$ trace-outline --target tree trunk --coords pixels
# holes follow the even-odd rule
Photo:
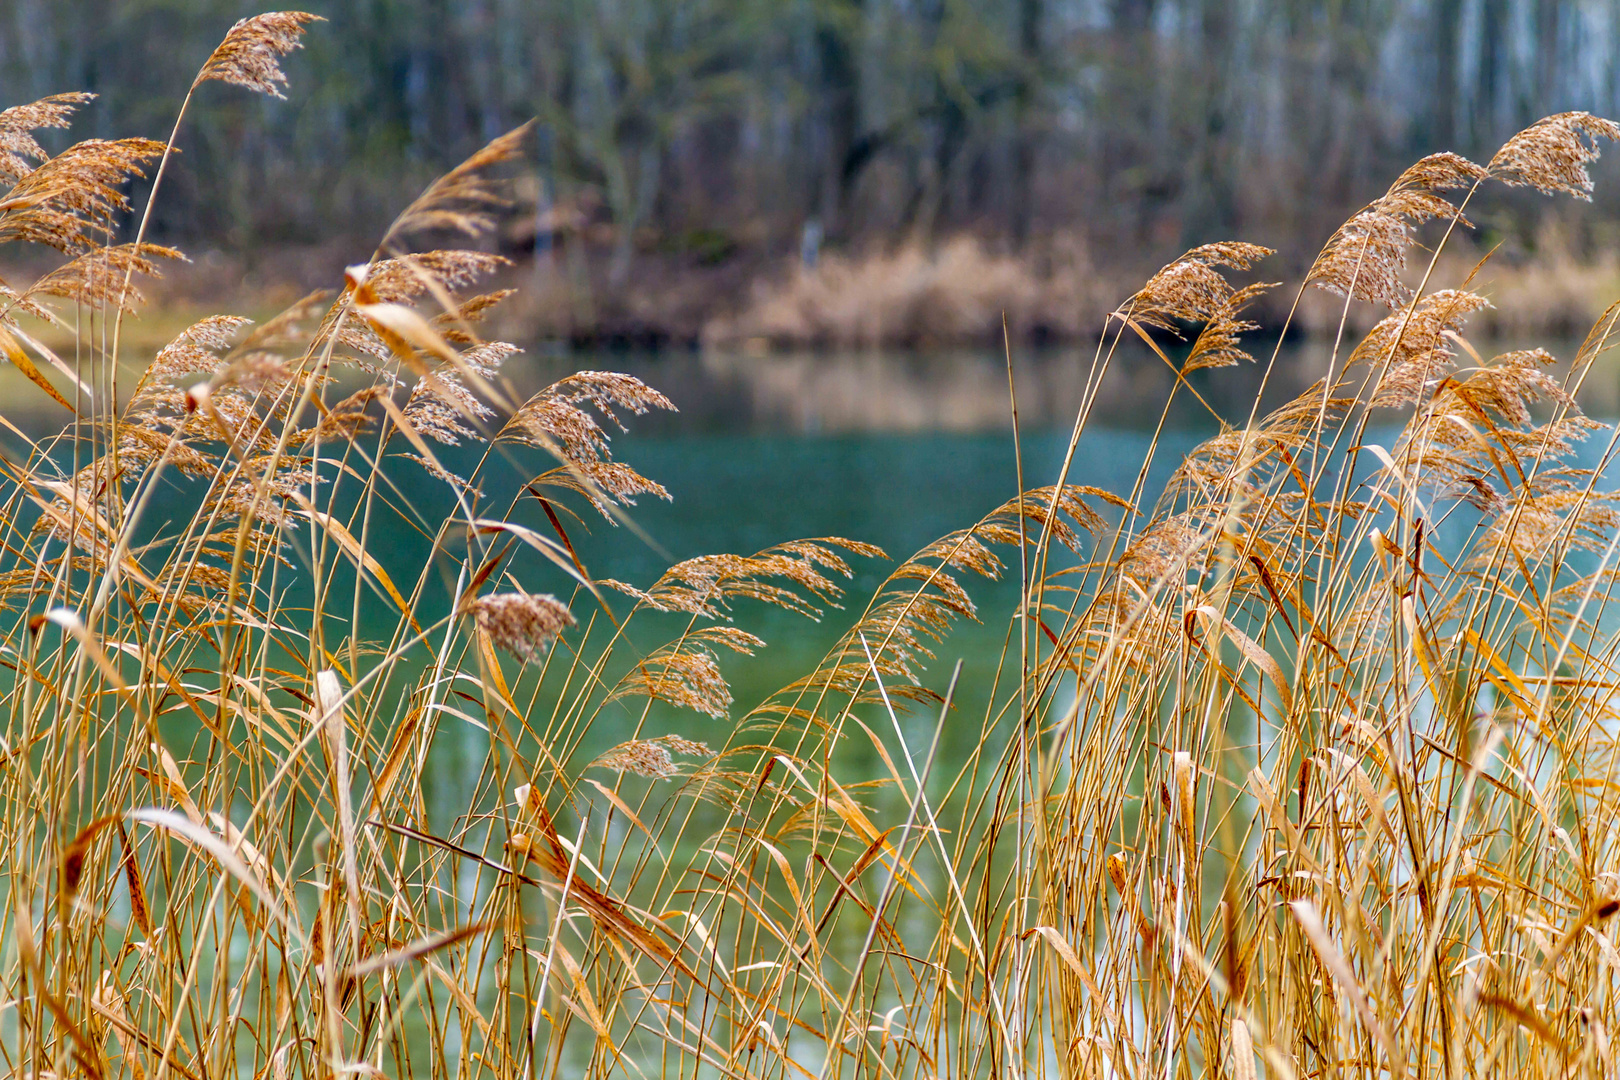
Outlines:
[[[1022,65],[1014,103],[1015,144],[1013,166],[1011,229],[1014,246],[1021,249],[1028,240],[1033,219],[1034,181],[1038,136],[1036,129],[1036,98],[1044,67],[1041,32],[1044,13],[1044,0],[1019,0],[1019,54]]]
[[[1429,150],[1451,150],[1455,148],[1457,134],[1456,121],[1458,90],[1459,35],[1462,12],[1462,0],[1435,0],[1433,12],[1433,26],[1435,57],[1434,82],[1432,92],[1432,111]]]
[[[848,166],[861,129],[861,101],[860,46],[865,17],[864,0],[834,0],[816,28],[816,43],[822,104],[820,123],[826,140],[820,154],[812,203],[822,220],[824,236],[842,237],[847,229],[846,217],[858,171],[852,173]]]

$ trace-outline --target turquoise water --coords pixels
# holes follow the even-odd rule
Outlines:
[[[1017,470],[1010,433],[954,434],[933,433],[912,435],[710,434],[619,440],[622,458],[669,487],[671,503],[644,501],[634,512],[635,520],[676,560],[713,552],[751,553],[784,540],[833,535],[880,545],[894,561],[855,559],[844,612],[830,611],[819,625],[755,606],[738,609],[738,624],[758,632],[772,645],[746,672],[749,684],[737,686],[739,703],[771,691],[772,675],[802,674],[827,647],[897,562],[944,534],[968,526],[1017,494]],[[651,583],[667,561],[624,529],[599,525],[578,546],[591,572],[641,585]],[[1112,490],[1130,490],[1149,436],[1135,431],[1107,431],[1085,438],[1075,478]],[[984,623],[964,626],[940,649],[940,664],[947,668],[956,655],[999,648],[1017,595],[1014,562],[1001,582],[970,582]],[[1048,429],[1023,434],[1024,472],[1029,485],[1055,481],[1069,433]],[[1195,437],[1177,432],[1167,449],[1183,450]],[[1015,560],[1015,549],[1000,554]]]
[[[629,371],[669,395],[680,413],[626,418],[630,431],[613,433],[613,455],[669,489],[670,502],[644,497],[628,512],[647,540],[596,515],[578,496],[562,496],[582,520],[563,520],[589,574],[647,587],[673,562],[712,553],[749,554],[785,541],[834,535],[880,546],[889,560],[854,558],[841,609],[827,609],[819,622],[749,601],[737,603],[734,624],[768,642],[755,656],[720,655],[721,669],[731,686],[734,719],[814,668],[900,561],[1017,496],[1019,474],[1003,358],[988,354],[927,357],[720,358],[685,355],[650,358],[614,355],[527,360],[508,374],[524,394],[584,367]],[[926,685],[943,692],[956,660],[964,663],[961,693],[942,742],[942,775],[969,757],[978,737],[1018,597],[1016,547],[998,551],[1008,567],[999,582],[964,576],[981,621],[958,623],[920,675]],[[1069,439],[1086,360],[1052,353],[1018,369],[1023,482],[1034,488],[1056,481]],[[1081,442],[1070,480],[1126,494],[1135,484],[1168,388],[1150,381],[1141,393],[1104,402]],[[503,516],[511,492],[551,464],[540,451],[512,446],[482,472],[489,516]],[[1146,490],[1156,494],[1185,451],[1216,428],[1212,419],[1187,409],[1162,436]],[[636,732],[643,704],[634,700],[609,706],[594,720],[576,765]],[[659,704],[648,719],[646,734],[675,733],[715,745],[727,742],[730,724]],[[456,511],[446,491],[406,461],[388,467],[428,521],[442,520]],[[412,578],[429,550],[422,536],[401,530],[369,541],[381,560]],[[630,625],[630,652],[645,655],[680,634],[685,620],[642,614]],[[522,553],[515,577],[528,590],[569,594],[569,579],[530,553]],[[454,773],[475,767],[482,739],[468,731],[466,745],[434,762],[445,774],[427,780],[455,786]],[[445,453],[446,467],[467,476],[479,451]],[[512,518],[550,532],[538,509],[526,499]],[[373,596],[368,610],[387,628],[398,621],[386,602]],[[595,608],[582,594],[573,605],[583,621]],[[608,594],[618,614],[628,611],[630,600]],[[444,805],[457,806],[461,792],[444,791]],[[1132,370],[1121,368],[1121,385],[1131,386]]]
[[[833,534],[877,544],[898,560],[951,531],[971,524],[1018,491],[1004,357],[982,352],[921,357],[595,357],[532,361],[524,379],[542,385],[574,365],[626,369],[665,391],[684,410],[679,417],[637,418],[614,442],[616,455],[669,488],[673,502],[642,500],[633,517],[673,560],[718,551],[749,553],[785,540]],[[1172,384],[1159,362],[1133,354],[1115,364],[1081,440],[1069,480],[1127,495],[1135,483]],[[819,626],[772,611],[739,609],[737,623],[771,642],[760,656],[728,665],[740,711],[810,669],[894,564],[858,559],[844,612],[830,612]],[[1024,481],[1028,488],[1056,481],[1091,357],[1070,351],[1020,359],[1017,369]],[[968,675],[988,675],[996,664],[1018,594],[1008,579],[972,584],[983,623],[961,626],[940,648],[928,681],[943,681],[957,657],[965,660]],[[670,561],[624,529],[596,521],[577,545],[592,573],[646,586]],[[1217,429],[1217,420],[1185,390],[1177,396],[1147,477],[1141,504],[1150,507],[1183,454]],[[1212,409],[1233,424],[1245,423],[1260,385],[1258,367],[1198,373],[1192,384]],[[1266,408],[1293,397],[1323,373],[1328,359],[1322,348],[1301,347],[1285,352],[1264,391]],[[1581,394],[1588,410],[1598,416],[1620,413],[1620,381],[1613,366],[1593,370]],[[1475,516],[1466,506],[1443,520],[1437,539],[1462,541]],[[1599,430],[1578,452],[1583,465],[1594,465],[1610,436]],[[1389,445],[1397,433],[1374,428],[1366,441]],[[1573,344],[1554,353],[1573,355]]]
[[[672,501],[644,498],[629,513],[646,538],[601,518],[580,497],[564,496],[581,517],[566,527],[590,575],[646,587],[672,562],[715,552],[746,554],[789,540],[836,535],[881,546],[891,561],[855,559],[842,610],[828,610],[820,623],[744,601],[735,610],[736,625],[764,638],[768,645],[755,657],[723,655],[721,668],[733,687],[735,717],[812,669],[896,564],[926,544],[977,519],[1016,495],[1018,478],[1005,360],[993,352],[890,356],[869,354],[754,358],[734,355],[545,355],[518,357],[506,373],[518,399],[580,367],[629,371],[669,395],[681,412],[628,418],[630,431],[613,435],[615,456],[668,488]],[[1134,353],[1116,361],[1082,439],[1069,480],[1126,495],[1134,484],[1173,384],[1161,362]],[[1055,482],[1092,357],[1071,350],[1018,358],[1016,369],[1024,482],[1030,488]],[[1017,597],[1014,561],[1000,582],[967,580],[983,621],[961,624],[937,649],[924,681],[942,688],[956,659],[965,661],[964,686],[986,690],[993,679]],[[1177,393],[1140,501],[1149,507],[1183,454],[1218,426],[1194,394]],[[483,516],[500,517],[524,482],[553,465],[540,450],[508,446],[482,472]],[[381,518],[367,545],[407,593],[430,555],[429,535],[420,529]],[[1245,422],[1260,384],[1258,367],[1195,374],[1192,386],[1212,410],[1235,424]],[[412,463],[390,456],[386,470],[428,530],[457,513],[448,489]],[[1284,355],[1264,390],[1267,406],[1294,396],[1326,367],[1320,350],[1295,349]],[[190,517],[198,493],[185,483],[170,481],[154,503],[147,522],[158,533]],[[657,730],[723,743],[723,725],[695,714],[659,709]],[[525,552],[516,577],[527,590],[570,594],[569,578]],[[378,642],[398,623],[398,614],[384,597],[371,595],[361,608],[360,638]],[[632,652],[646,654],[681,632],[677,620],[638,617],[631,631]],[[590,734],[605,747],[630,735],[640,711],[628,703],[606,710]],[[418,612],[425,622],[447,611],[455,567],[443,559]],[[294,536],[293,568],[281,579],[295,608],[307,584],[307,529]],[[1612,415],[1613,369],[1589,379],[1590,410]],[[482,447],[443,448],[444,465],[466,476],[475,468]],[[328,612],[331,636],[347,634],[348,588],[338,586],[343,612]],[[537,508],[526,499],[512,518],[549,531]],[[359,486],[353,478],[341,482],[334,505],[340,517]],[[963,699],[958,715],[982,716],[983,701]],[[1600,432],[1582,453],[1593,458],[1607,437]],[[584,596],[574,606],[583,618],[592,607]],[[615,611],[629,611],[629,599],[617,597]],[[963,723],[963,739],[979,726]]]
[[[520,356],[505,371],[518,399],[581,367],[629,371],[670,396],[680,412],[627,418],[629,432],[614,432],[614,455],[668,488],[671,502],[644,497],[629,513],[647,539],[594,513],[581,497],[563,496],[581,517],[566,526],[590,575],[647,587],[671,562],[714,552],[746,554],[789,540],[836,535],[881,546],[892,561],[856,559],[842,610],[829,610],[819,624],[756,604],[739,604],[735,623],[769,643],[758,656],[723,658],[739,714],[813,667],[898,561],[952,530],[964,528],[1016,495],[1018,473],[1004,356],[987,352],[920,355],[875,354],[755,357],[721,354]],[[1129,494],[1172,389],[1172,378],[1159,360],[1135,352],[1116,359],[1080,443],[1070,481]],[[1028,488],[1055,482],[1091,363],[1090,352],[1061,351],[1016,358],[1023,478]],[[958,657],[967,664],[965,685],[985,685],[1005,639],[1018,590],[1005,576],[1001,582],[969,581],[983,623],[961,625],[939,649],[929,677],[943,680]],[[1192,393],[1177,393],[1143,490],[1148,507],[1184,453],[1217,429],[1217,420]],[[541,451],[508,445],[481,472],[484,516],[500,517],[524,482],[553,465]],[[1246,422],[1261,380],[1259,367],[1196,373],[1191,384],[1209,407],[1234,424]],[[431,552],[427,534],[393,521],[370,534],[367,544],[407,592]],[[386,470],[429,529],[457,512],[448,489],[407,460],[389,458]],[[1326,368],[1326,353],[1300,347],[1283,354],[1264,391],[1267,407],[1296,395]],[[569,594],[569,578],[535,557],[520,561],[517,580],[528,590]],[[175,483],[153,507],[152,524],[188,518],[195,494]],[[377,639],[397,622],[397,612],[379,595],[362,607],[361,637]],[[645,653],[679,632],[678,624],[638,618],[631,643]],[[483,448],[436,448],[449,469],[470,475]],[[432,618],[447,608],[453,568],[444,582],[431,578],[422,613]],[[1617,381],[1612,370],[1589,380],[1590,409],[1600,413]],[[550,532],[536,507],[526,499],[513,518]],[[606,723],[597,735],[615,739],[628,733],[636,715],[626,706],[623,732]],[[700,738],[711,721],[670,719]],[[335,504],[341,509],[358,484],[345,479]],[[1587,444],[1588,454],[1601,449],[1602,436]]]

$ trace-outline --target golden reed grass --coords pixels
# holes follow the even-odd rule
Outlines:
[[[423,237],[486,234],[522,132],[500,139],[424,193],[345,280],[258,326],[227,315],[198,322],[119,384],[118,326],[169,249],[113,242],[125,182],[166,159],[172,141],[89,141],[48,157],[32,132],[65,124],[80,95],[0,112],[0,237],[54,247],[64,265],[31,285],[2,288],[0,347],[68,422],[37,442],[8,421],[0,502],[3,698],[0,750],[0,1053],[9,1075],[154,1078],[396,1076],[1054,1077],[1613,1076],[1620,865],[1620,730],[1612,614],[1620,509],[1599,486],[1620,436],[1579,413],[1578,394],[1620,316],[1611,309],[1561,376],[1541,350],[1482,358],[1463,331],[1486,300],[1432,273],[1469,203],[1496,182],[1584,197],[1589,163],[1620,127],[1580,113],[1548,118],[1480,166],[1448,154],[1424,159],[1332,237],[1303,284],[1386,312],[1366,335],[1344,334],[1326,378],[1280,409],[1229,419],[1149,493],[1149,456],[1129,493],[1073,484],[1070,472],[1120,341],[1141,338],[1179,371],[1251,363],[1244,312],[1263,286],[1233,283],[1268,253],[1250,244],[1207,245],[1170,264],[1116,309],[1096,353],[1061,475],[899,563],[819,665],[762,702],[737,704],[722,667],[764,643],[735,623],[767,605],[824,618],[873,546],[829,537],[680,562],[650,584],[598,580],[568,537],[587,514],[636,530],[632,500],[667,492],[611,456],[616,421],[673,405],[637,379],[582,371],[521,402],[500,375],[513,348],[479,338],[479,318],[504,296],[476,291],[498,260],[476,251],[421,250]],[[239,23],[197,78],[274,94],[308,16],[281,13]],[[934,661],[962,621],[994,617],[1007,631],[983,715],[970,716]],[[30,336],[24,315],[75,325],[80,347],[64,359]],[[1014,574],[1016,610],[981,612],[971,582]],[[1406,264],[1425,222],[1439,234],[1416,286]],[[703,717],[704,742],[665,730],[682,710]],[[394,538],[412,530],[431,557],[404,561]],[[495,455],[529,479],[498,493]],[[416,507],[430,489],[453,510],[430,518]],[[938,753],[945,725],[966,756]]]

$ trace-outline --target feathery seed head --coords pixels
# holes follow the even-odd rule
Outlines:
[[[707,759],[713,757],[714,753],[707,744],[688,740],[680,736],[671,734],[659,737],[656,741],[668,746],[672,752],[684,755]]]
[[[151,379],[171,383],[190,375],[201,374],[211,375],[221,364],[220,354],[227,349],[238,331],[253,321],[244,317],[217,315],[202,320],[183,331],[157,354],[149,373]]]
[[[237,356],[217,372],[220,387],[233,387],[250,394],[256,394],[266,390],[273,391],[285,384],[290,374],[286,361],[277,354],[260,350],[254,350]]]
[[[1600,156],[1599,139],[1620,140],[1620,124],[1578,110],[1547,117],[1509,139],[1490,161],[1488,174],[1510,186],[1529,186],[1547,194],[1566,194],[1589,201],[1593,185],[1588,166]]]
[[[1417,225],[1431,219],[1453,217],[1464,226],[1469,224],[1454,205],[1434,192],[1470,186],[1485,176],[1485,169],[1452,152],[1427,156],[1405,171],[1384,195],[1342,225],[1328,241],[1307,275],[1307,282],[1332,293],[1393,307],[1410,299],[1410,291],[1400,278]]]
[[[447,341],[453,344],[478,346],[479,342],[467,328],[480,322],[497,306],[516,293],[516,289],[502,289],[468,298],[459,302],[453,311],[444,311],[431,321]]]
[[[566,604],[549,594],[532,594],[519,591],[480,596],[471,603],[471,610],[476,624],[499,647],[526,662],[540,662],[561,632],[577,624]]]
[[[332,405],[321,420],[305,437],[305,442],[324,442],[350,439],[370,426],[371,419],[366,412],[366,407],[383,393],[382,387],[368,386]]]
[[[1467,290],[1443,289],[1423,297],[1409,314],[1404,311],[1391,314],[1374,327],[1352,353],[1351,362],[1380,366],[1372,403],[1382,407],[1397,407],[1415,402],[1438,385],[1439,380],[1451,371],[1455,354],[1454,340],[1469,316],[1490,306],[1486,299]]]
[[[505,257],[484,252],[465,250],[437,250],[379,261],[369,268],[349,268],[352,273],[364,273],[363,282],[375,295],[377,301],[403,303],[417,299],[435,286],[451,291],[464,288],[510,263]]]
[[[67,127],[77,106],[93,99],[95,95],[87,93],[66,93],[47,97],[29,104],[10,107],[0,112],[0,183],[14,183],[35,169],[33,163],[46,160],[48,155],[31,133],[41,129]]]
[[[485,174],[487,169],[518,158],[533,126],[532,121],[493,140],[451,171],[436,181],[404,211],[389,230],[385,242],[400,234],[436,230],[456,231],[469,236],[486,234],[495,224],[494,210],[506,203],[496,182]]]
[[[308,23],[322,20],[317,16],[302,12],[290,11],[267,13],[239,20],[231,29],[199,72],[193,84],[193,88],[207,81],[221,81],[279,98],[285,97],[278,88],[288,82],[279,61],[301,45],[301,38]]]
[[[713,757],[712,751],[704,744],[690,741],[675,735],[667,735],[653,739],[633,740],[616,746],[599,757],[589,766],[630,773],[652,779],[665,779],[678,773],[671,752],[708,759]]]
[[[1261,259],[1273,253],[1271,248],[1240,242],[1219,242],[1194,248],[1160,270],[1115,313],[1118,317],[1131,319],[1141,325],[1174,331],[1178,322],[1201,322],[1209,319],[1233,298],[1235,290],[1219,269],[1248,270]]]
[[[607,500],[628,506],[641,493],[669,499],[668,490],[625,465],[611,461],[609,435],[583,405],[589,405],[624,431],[615,409],[625,409],[639,416],[654,408],[675,411],[675,406],[662,394],[631,376],[611,372],[582,371],[564,378],[531,398],[509,420],[498,436],[550,451],[565,463],[537,478],[533,483],[567,488],[585,494],[609,521],[613,521]]]
[[[1254,358],[1240,346],[1241,335],[1259,328],[1259,324],[1240,317],[1242,311],[1273,284],[1255,283],[1237,290],[1213,311],[1207,323],[1196,339],[1182,369],[1184,373],[1202,369],[1232,366],[1244,361],[1253,362]]]
[[[623,677],[605,701],[610,702],[630,697],[646,697],[693,710],[716,719],[728,718],[733,699],[729,685],[720,671],[716,654],[699,640],[687,640],[655,651]]]
[[[478,437],[478,431],[470,425],[473,419],[489,419],[495,415],[494,410],[479,400],[454,369],[446,366],[422,376],[415,385],[403,411],[407,418],[419,432],[447,445],[460,445],[462,439]]]
[[[119,304],[125,312],[134,312],[144,301],[144,296],[128,281],[134,273],[154,278],[160,275],[157,259],[186,259],[179,250],[154,244],[142,243],[93,248],[39,279],[24,293],[24,297],[53,296],[84,304]]]
[[[93,236],[109,235],[114,215],[131,207],[122,187],[131,177],[144,177],[144,164],[162,155],[165,144],[154,140],[135,138],[111,141],[83,140],[23,176],[0,202],[0,242],[23,241],[42,244],[68,254],[78,254],[94,246]]]
[[[677,771],[668,748],[652,740],[635,740],[615,747],[600,756],[591,764],[595,767],[630,773],[650,779],[663,779],[675,775]]]
[[[1485,168],[1454,152],[1439,152],[1424,157],[1405,170],[1392,186],[1390,194],[1422,190],[1433,191],[1454,190],[1469,187],[1488,175]]]
[[[834,537],[783,543],[750,556],[719,554],[695,557],[672,566],[646,591],[608,579],[603,582],[657,611],[680,612],[708,618],[728,618],[733,599],[752,599],[814,618],[822,613],[817,603],[836,603],[843,591],[822,569],[847,578],[852,576],[852,570],[834,549],[841,548],[866,557],[886,557],[880,548]],[[795,592],[791,585],[802,589],[808,596]]]
[[[1123,574],[1134,579],[1142,588],[1150,588],[1164,578],[1172,578],[1189,570],[1200,553],[1204,551],[1210,540],[1194,514],[1184,513],[1171,516],[1151,526],[1126,551],[1120,565]]]

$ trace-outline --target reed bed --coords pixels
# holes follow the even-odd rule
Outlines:
[[[30,285],[0,287],[0,347],[67,421],[49,437],[4,420],[0,774],[0,1055],[9,1074],[201,1080],[217,1076],[1132,1077],[1613,1076],[1620,842],[1613,592],[1620,510],[1599,485],[1620,434],[1581,415],[1576,400],[1620,313],[1605,314],[1563,376],[1540,350],[1483,358],[1463,333],[1486,299],[1431,273],[1470,203],[1501,183],[1583,198],[1589,162],[1620,127],[1578,112],[1542,120],[1481,166],[1448,153],[1423,159],[1332,237],[1301,285],[1386,312],[1366,334],[1343,333],[1328,376],[1280,409],[1228,417],[1161,489],[1108,492],[1076,483],[1091,407],[1121,342],[1139,338],[1181,373],[1253,362],[1244,314],[1265,249],[1231,242],[1191,250],[1119,305],[1096,352],[1061,474],[1019,482],[996,512],[902,559],[864,603],[844,596],[853,566],[885,557],[857,539],[815,538],[678,562],[654,582],[599,579],[569,539],[590,520],[648,544],[634,503],[667,493],[611,455],[614,424],[673,404],[635,378],[581,371],[522,401],[500,373],[513,348],[479,337],[479,318],[504,297],[476,289],[499,261],[480,250],[525,131],[502,137],[423,192],[343,281],[257,326],[226,315],[200,321],[149,358],[119,353],[138,283],[179,252],[114,236],[132,176],[161,174],[176,140],[86,141],[48,157],[32,133],[66,125],[81,95],[0,111],[0,240],[48,245],[62,265]],[[724,674],[765,644],[745,627],[769,605],[845,627],[824,661],[764,701],[735,702]],[[190,93],[272,92],[310,17],[279,12],[239,23],[202,69]],[[990,686],[958,686],[950,632],[975,618],[1006,629]],[[1001,575],[1019,584],[1013,611],[976,607],[978,584]],[[24,315],[75,329],[73,356],[43,348]],[[946,725],[978,736],[964,761],[937,753]],[[399,536],[416,536],[428,558],[402,559]]]

